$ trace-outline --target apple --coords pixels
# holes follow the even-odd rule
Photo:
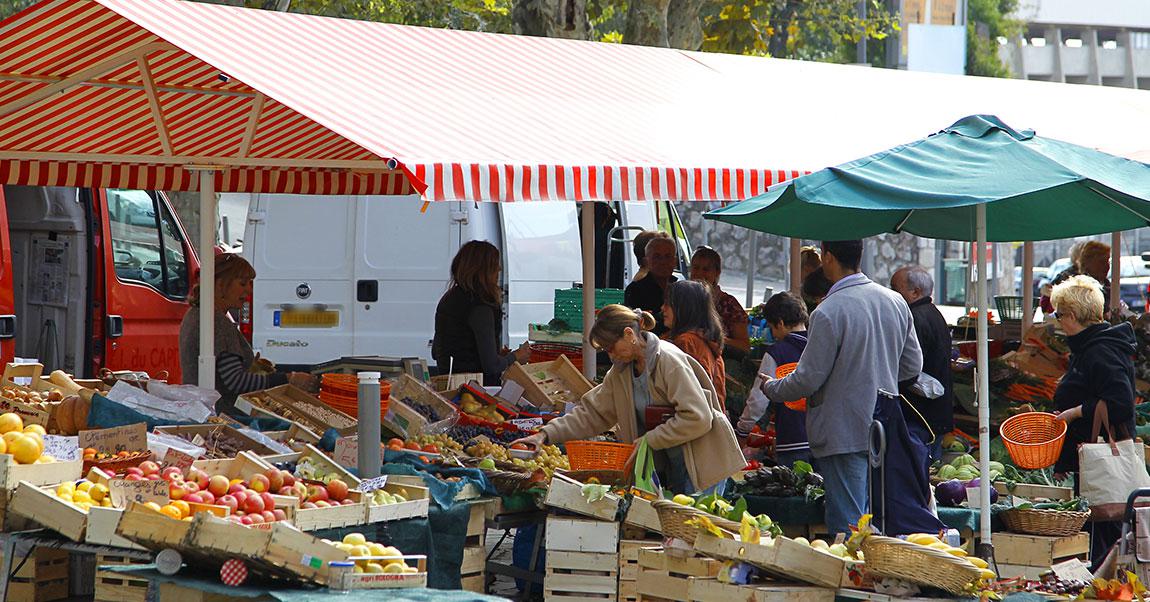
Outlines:
[[[196,492],[198,493],[189,493],[183,497],[183,501],[191,503],[204,503],[204,499],[201,494],[202,493]]]
[[[265,509],[263,500],[257,495],[251,495],[246,498],[243,503],[244,505],[244,510],[250,514],[254,514],[262,512]]]
[[[139,467],[142,471],[145,476],[152,474],[159,474],[160,470],[160,466],[156,462],[149,460],[139,463]]]
[[[318,508],[317,504],[309,501],[303,501],[300,506],[301,509],[313,509]]]
[[[249,488],[258,493],[266,492],[270,490],[270,481],[267,476],[260,474],[255,474],[250,480]]]
[[[188,470],[187,480],[196,483],[199,487],[200,490],[206,489],[210,476],[204,471],[194,467]]]
[[[157,481],[162,480],[162,478],[159,474],[153,473],[149,474],[148,473],[145,477],[146,480],[150,480]]]
[[[143,477],[144,473],[142,469],[138,467],[130,467],[125,470],[125,475],[135,475]]]
[[[241,515],[240,520],[241,524],[248,526],[254,525],[253,517],[249,515]]]
[[[332,504],[325,500],[317,500],[315,503],[317,507],[321,508],[325,508],[333,506],[332,505]]]
[[[352,505],[356,503],[355,501],[349,498],[339,501],[340,505]]]
[[[334,501],[341,501],[347,498],[348,494],[348,485],[343,481],[339,479],[332,479],[326,486],[326,490],[328,494],[328,498]]]
[[[302,501],[306,500],[308,496],[308,488],[306,484],[301,481],[297,481],[292,485],[295,491],[295,495]]]
[[[268,510],[264,510],[261,514],[265,522],[271,523],[277,520],[273,511]]]
[[[226,517],[225,516],[225,520],[228,521],[233,522],[237,524],[242,524],[242,517],[233,514]]]
[[[184,498],[188,493],[184,488],[180,486],[173,483],[169,485],[169,497],[173,500],[180,500]]]
[[[142,481],[146,480],[144,477],[138,474],[127,474],[123,479],[130,481]]]
[[[272,511],[275,521],[282,521],[287,520],[286,512],[283,509],[277,508]]]
[[[269,481],[269,491],[274,491],[278,490],[284,486],[284,481],[282,473],[279,469],[272,468],[267,470],[265,474]]]
[[[293,485],[296,481],[295,476],[291,472],[284,470],[280,471],[284,487]]]
[[[220,497],[216,502],[216,504],[228,507],[234,515],[240,505],[238,501],[233,495],[227,494]]]
[[[309,501],[316,502],[330,499],[329,493],[325,487],[320,485],[309,485],[307,488],[307,500]]]
[[[203,503],[210,504],[214,504],[217,497],[207,490],[205,490],[198,493],[204,501]]]
[[[274,508],[276,504],[274,499],[271,494],[267,492],[259,493],[259,496],[262,500],[264,504],[266,510],[270,510]]]
[[[249,495],[248,490],[242,490],[229,494],[235,498],[242,507],[246,499]]]
[[[216,496],[222,496],[229,492],[230,484],[226,476],[222,475],[214,475],[209,478],[207,489],[209,491]]]
[[[183,476],[181,473],[179,468],[174,466],[167,466],[161,472],[161,476],[166,480],[170,482],[179,481],[183,481]]]
[[[227,493],[233,494],[239,491],[247,490],[247,487],[241,482],[237,483],[230,483],[227,489]]]
[[[291,496],[295,497],[297,492],[293,487],[288,486],[284,486],[280,488],[280,489],[276,491],[276,494],[286,496]]]
[[[264,524],[265,520],[261,513],[252,513],[243,517],[250,520],[252,524]]]
[[[197,493],[200,489],[196,483],[186,481],[181,483],[181,487],[183,487],[186,493]]]

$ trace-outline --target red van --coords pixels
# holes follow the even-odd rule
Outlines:
[[[49,369],[62,369],[82,377],[93,377],[103,368],[141,370],[153,375],[167,370],[171,382],[181,382],[178,341],[179,325],[188,308],[190,276],[198,272],[199,262],[174,209],[163,194],[154,191],[49,187],[4,186],[0,188],[0,360],[7,362],[16,357],[37,358]]]

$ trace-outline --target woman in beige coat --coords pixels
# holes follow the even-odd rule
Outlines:
[[[616,427],[618,440],[638,442],[642,437],[655,453],[655,461],[663,487],[675,493],[690,493],[713,489],[744,466],[745,462],[728,419],[722,411],[709,376],[699,363],[670,342],[662,341],[649,332],[656,323],[650,313],[617,305],[610,305],[600,310],[590,336],[593,345],[609,354],[614,364],[601,383],[586,394],[572,412],[549,422],[540,432],[519,441],[534,446],[547,442],[555,444],[595,436]],[[656,413],[667,416],[661,424],[653,424]],[[648,412],[648,406],[664,410]]]

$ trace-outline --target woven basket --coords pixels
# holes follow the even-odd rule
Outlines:
[[[944,552],[889,537],[873,535],[866,538],[861,545],[865,558],[867,573],[879,577],[890,577],[944,590],[953,593],[959,593],[980,577],[980,570],[967,561]]]
[[[734,534],[739,533],[740,524],[691,507],[686,506],[667,500],[657,500],[652,502],[652,506],[658,514],[663,534],[668,537],[678,538],[693,546],[699,531],[698,526],[686,525],[687,521],[696,517],[705,516],[718,527]]]
[[[1085,523],[1090,518],[1090,511],[1068,511],[1033,509],[1011,509],[1003,511],[999,515],[1003,523],[1009,531],[1026,534],[1049,536],[1072,536],[1081,531]]]
[[[149,450],[121,458],[112,458],[101,460],[84,460],[82,467],[82,474],[86,475],[90,471],[92,467],[97,467],[109,474],[118,475],[124,472],[127,468],[136,467],[145,461],[150,460],[153,453]]]

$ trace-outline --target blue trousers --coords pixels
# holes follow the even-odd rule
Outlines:
[[[828,531],[832,537],[838,533],[850,534],[850,526],[856,524],[861,516],[865,513],[867,504],[869,464],[867,452],[839,454],[817,458],[820,473],[824,480],[825,504],[825,520]]]

